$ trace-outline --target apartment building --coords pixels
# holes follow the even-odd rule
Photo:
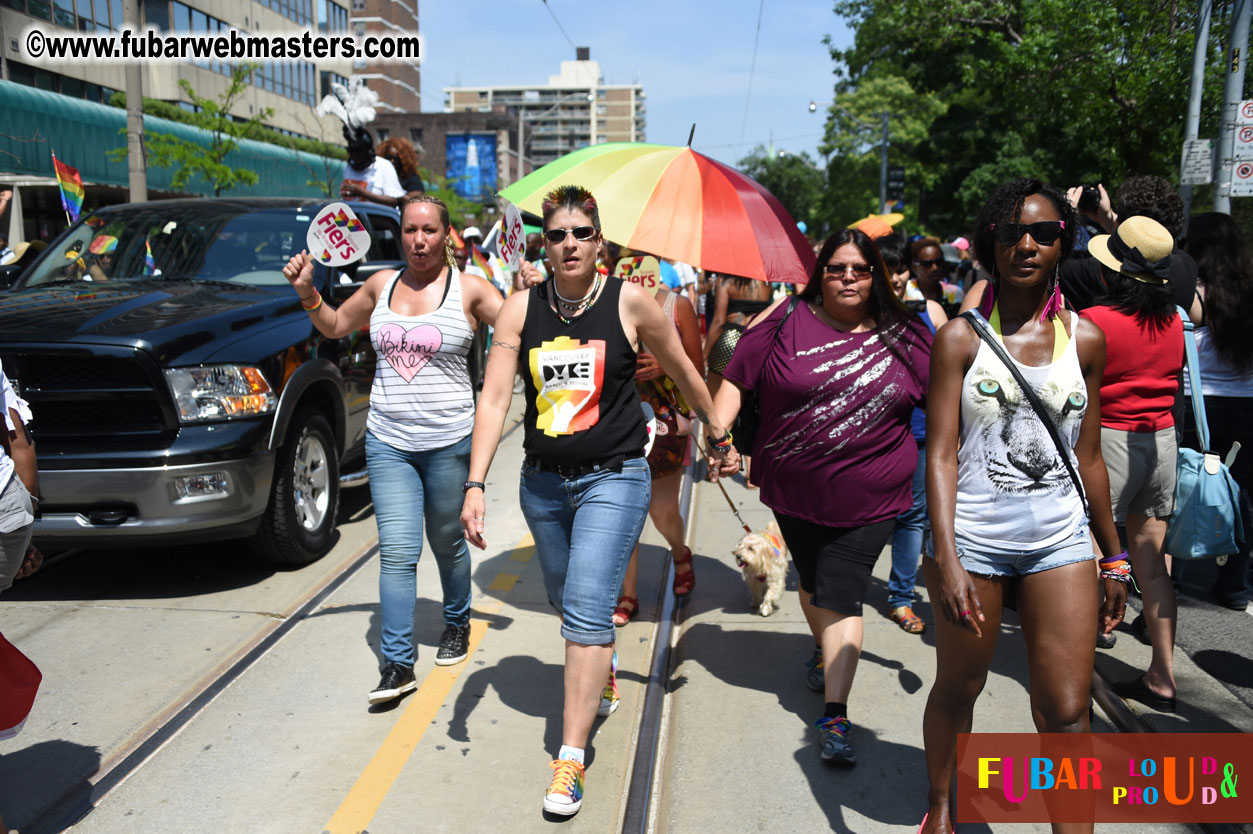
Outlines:
[[[502,106],[517,114],[518,146],[522,149],[523,164],[509,173],[508,182],[516,179],[533,168],[550,162],[569,152],[591,144],[645,140],[645,93],[641,84],[605,84],[598,61],[591,60],[588,47],[578,47],[575,61],[561,61],[559,75],[550,76],[547,85],[520,85],[444,88],[446,113],[492,113]],[[518,158],[513,156],[513,165],[518,166]]]
[[[400,62],[372,63],[365,60],[356,60],[351,67],[353,74],[367,79],[370,89],[378,93],[380,98],[378,109],[380,113],[416,113],[420,111],[420,70],[417,62]],[[383,32],[395,35],[418,32],[418,0],[348,0],[351,4],[351,26],[358,38],[370,33]]]

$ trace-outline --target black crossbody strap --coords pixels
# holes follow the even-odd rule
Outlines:
[[[772,342],[777,339],[785,323],[799,303],[799,296],[792,296],[789,300],[787,308],[778,325],[773,336]]]
[[[1078,492],[1085,514],[1090,517],[1090,512],[1084,488],[1076,470],[1071,463],[1067,447],[1063,443],[1056,425],[1049,415],[1034,389],[1025,379],[1015,363],[997,338],[984,318],[977,311],[971,310],[960,314],[963,318],[967,319],[979,337],[986,343],[1009,370],[1023,394],[1048,432]]]

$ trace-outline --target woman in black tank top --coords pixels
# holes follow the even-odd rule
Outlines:
[[[706,341],[706,357],[709,369],[708,384],[711,395],[715,395],[722,381],[721,373],[730,361],[739,338],[751,320],[771,305],[773,293],[769,284],[761,281],[721,274],[715,293],[713,314]]]
[[[594,269],[601,236],[597,203],[587,190],[567,185],[547,195],[542,206],[552,280],[524,261],[521,273],[531,289],[513,294],[504,304],[497,322],[474,427],[470,466],[461,519],[468,541],[484,549],[484,482],[501,436],[516,370],[525,381],[525,458],[520,485],[520,504],[535,541],[549,599],[562,616],[561,634],[567,640],[562,747],[551,764],[555,775],[543,801],[546,812],[567,816],[579,811],[583,790],[583,750],[596,716],[611,714],[618,704],[612,613],[625,566],[643,525],[650,499],[650,479],[643,455],[647,437],[643,413],[634,382],[639,340],[643,338],[705,426],[708,439],[728,467],[738,462],[727,430],[714,416],[711,398],[683,349],[676,332],[650,294],[638,286],[602,276]]]

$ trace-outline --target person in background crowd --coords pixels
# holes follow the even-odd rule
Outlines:
[[[373,138],[369,131],[362,127],[351,133],[346,126],[344,132],[347,142],[348,159],[339,192],[342,199],[362,200],[400,209],[406,191],[401,185],[395,168],[391,162],[376,155]]]
[[[1190,307],[1190,317],[1197,326],[1195,336],[1212,450],[1224,456],[1236,441],[1244,447],[1229,470],[1241,489],[1241,506],[1245,535],[1242,549],[1220,566],[1211,594],[1220,605],[1235,610],[1246,610],[1250,596],[1251,550],[1253,546],[1253,326],[1253,254],[1232,217],[1221,213],[1203,213],[1192,218],[1186,240],[1187,253],[1197,261],[1199,277],[1196,296]],[[1184,409],[1186,427],[1184,440],[1191,448],[1199,448],[1190,406]],[[1188,396],[1198,395],[1188,387]]]
[[[938,302],[948,316],[955,316],[964,297],[962,288],[947,281],[948,265],[940,241],[935,238],[922,238],[912,244],[913,287],[907,291],[906,300],[920,298]]]
[[[107,281],[111,276],[114,268],[118,244],[118,239],[111,235],[101,235],[94,238],[89,247],[89,251],[93,257],[91,262],[87,269],[86,277],[93,281],[100,282]]]
[[[426,194],[406,198],[401,208],[401,243],[408,264],[400,271],[384,270],[369,277],[337,310],[325,303],[312,281],[313,263],[306,251],[292,257],[283,270],[317,330],[329,338],[341,338],[368,326],[371,342],[379,358],[371,392],[365,444],[370,485],[379,534],[380,556],[379,584],[383,665],[379,685],[368,694],[370,703],[385,703],[415,689],[413,632],[417,566],[424,533],[437,560],[444,597],[444,629],[435,658],[436,666],[462,662],[468,653],[471,584],[469,555],[459,520],[458,488],[466,481],[475,408],[466,359],[478,322],[495,323],[503,298],[486,280],[460,272],[453,261],[448,211],[443,202]],[[420,328],[435,336],[413,337]]]
[[[541,234],[533,232],[526,235],[523,259],[534,265],[544,280],[550,275],[544,253],[543,238]],[[514,273],[513,287],[514,291],[526,290],[527,286],[520,270]]]
[[[696,272],[689,265],[670,259],[658,257],[661,282],[667,287],[678,294],[685,294],[691,303],[695,304],[694,297],[697,280]]]
[[[927,404],[927,496],[932,532],[923,574],[936,615],[936,674],[924,714],[923,731],[929,786],[928,810],[919,834],[952,832],[950,807],[958,733],[971,731],[974,707],[994,657],[1006,587],[1017,577],[1018,608],[1027,649],[1032,717],[1039,732],[1088,732],[1090,691],[1098,624],[1108,634],[1123,617],[1129,568],[1123,560],[1104,569],[1105,603],[1101,605],[1089,523],[1103,552],[1118,553],[1119,543],[1110,508],[1109,484],[1100,448],[1100,386],[1105,364],[1105,338],[1098,326],[1062,309],[1056,279],[1059,262],[1071,252],[1076,227],[1074,209],[1058,191],[1034,179],[1019,179],[998,187],[979,214],[973,243],[980,263],[995,264],[998,278],[984,302],[989,327],[1049,412],[1043,419],[1029,403],[1010,370],[967,320],[953,321],[936,335]],[[1092,832],[1092,824],[1053,823],[1053,832]],[[1041,419],[1051,420],[1067,453],[1063,459]],[[1089,503],[1086,509],[1076,476]]]
[[[1151,218],[1166,228],[1177,243],[1183,232],[1183,203],[1176,190],[1164,178],[1148,175],[1131,176],[1119,186],[1112,203],[1103,185],[1098,185],[1099,200],[1096,208],[1086,212],[1086,216],[1105,233],[1113,234],[1122,218],[1138,216]],[[1062,266],[1061,287],[1065,300],[1073,309],[1080,310],[1093,305],[1105,294],[1100,265],[1090,258],[1074,258]],[[1195,260],[1176,245],[1170,275],[1173,303],[1188,310],[1195,295],[1197,280],[1197,266]],[[1071,204],[1078,207],[1083,187],[1073,187],[1066,192]]]
[[[716,396],[722,381],[722,373],[730,362],[740,339],[753,318],[772,306],[772,294],[770,285],[763,281],[731,275],[718,275],[711,318],[704,349],[705,358],[708,363],[707,383],[712,396]]]
[[[17,265],[20,273],[35,260],[47,245],[43,240],[29,241],[23,241],[13,246],[10,254],[1,265],[8,266]]]
[[[744,390],[757,392],[761,423],[752,449],[751,480],[761,486],[761,502],[772,509],[800,577],[799,599],[816,644],[806,677],[807,686],[826,695],[822,714],[816,722],[820,760],[850,766],[857,761],[850,740],[849,699],[863,641],[863,605],[873,566],[890,537],[897,517],[911,505],[910,485],[916,466],[917,448],[910,431],[911,413],[926,398],[931,332],[895,297],[882,259],[871,238],[856,228],[837,231],[824,243],[809,281],[794,300],[780,301],[750,324],[723,375],[732,384],[719,387],[715,402],[718,419],[729,424],[739,414]],[[736,470],[710,463],[716,477]]]
[[[542,214],[553,278],[543,282],[531,263],[521,265],[533,289],[509,296],[500,315],[475,420],[470,469],[461,516],[463,532],[476,547],[485,548],[485,481],[500,440],[511,397],[510,382],[521,365],[526,385],[524,461],[520,486],[520,505],[535,542],[549,600],[561,614],[565,653],[562,745],[551,765],[553,776],[544,798],[544,810],[563,817],[579,812],[584,793],[585,750],[596,715],[610,715],[618,706],[613,608],[625,566],[643,527],[652,488],[643,452],[647,432],[635,382],[639,340],[643,338],[705,427],[712,448],[738,465],[730,433],[713,415],[712,403],[698,373],[687,358],[674,327],[650,294],[637,285],[599,275],[595,258],[601,238],[598,206],[590,192],[573,185],[557,188],[543,199]]]
[[[1174,239],[1162,225],[1147,217],[1129,217],[1112,234],[1095,237],[1088,244],[1093,259],[1102,265],[1102,277],[1108,289],[1100,303],[1086,308],[1081,315],[1095,323],[1106,334],[1107,356],[1101,387],[1101,446],[1109,477],[1114,521],[1125,525],[1128,556],[1139,587],[1153,647],[1153,657],[1145,676],[1112,684],[1115,693],[1173,713],[1176,688],[1173,672],[1173,652],[1177,613],[1175,592],[1165,561],[1166,525],[1173,511],[1177,460],[1176,433],[1173,410],[1184,360],[1184,339],[1181,321],[1172,302],[1169,280]]]
[[[421,148],[402,137],[394,137],[385,140],[379,144],[377,152],[379,157],[389,162],[395,170],[400,186],[406,194],[425,193],[425,185],[420,175],[419,166]]]
[[[673,593],[677,599],[691,594],[696,582],[692,561],[692,550],[684,544],[684,529],[679,503],[683,469],[691,463],[692,411],[679,393],[676,383],[662,370],[655,356],[641,344],[635,377],[641,400],[652,408],[656,421],[652,448],[646,457],[653,484],[648,514],[670,547],[674,569]],[[667,319],[673,322],[685,354],[700,376],[705,374],[697,316],[678,294],[659,286],[654,294]],[[639,548],[638,542],[627,565],[613,617],[615,626],[625,625],[639,610],[637,587]]]
[[[31,542],[34,522],[38,507],[38,473],[34,444],[26,425],[33,420],[28,404],[17,395],[8,378],[0,368],[0,408],[4,413],[7,431],[0,433],[0,592],[9,589],[14,581],[33,574],[42,564],[43,556]],[[0,681],[0,701],[10,694],[11,681]],[[8,830],[0,818],[0,832]],[[19,702],[25,706],[30,696]],[[0,731],[12,728],[0,725]]]
[[[13,250],[8,246],[8,235],[0,232],[0,264],[3,264],[8,257],[13,254]]]
[[[925,623],[911,608],[917,597],[915,586],[924,537],[928,529],[925,483],[925,411],[916,407],[911,418],[911,431],[918,448],[918,458],[912,481],[912,506],[897,517],[892,537],[892,565],[888,586],[889,617],[903,630],[911,634],[921,634],[925,629]],[[875,241],[886,266],[893,292],[903,302],[910,276],[909,248],[900,234],[889,234]],[[905,301],[906,307],[924,323],[932,334],[948,320],[938,302],[931,300]]]

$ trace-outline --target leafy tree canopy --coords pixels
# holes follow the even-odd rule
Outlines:
[[[804,222],[813,234],[821,229],[825,214],[822,209],[823,173],[807,154],[778,153],[759,145],[750,154],[739,161],[737,168],[754,179],[773,194],[795,220]]]
[[[836,0],[834,8],[856,31],[852,47],[830,50],[836,65],[835,103],[863,121],[873,121],[875,110],[891,112],[890,163],[906,167],[906,207],[909,218],[936,232],[964,233],[992,187],[1010,177],[1032,175],[1063,186],[1101,181],[1112,187],[1132,173],[1156,174],[1177,182],[1195,34],[1196,4],[1164,0]],[[833,154],[830,185],[877,194],[878,178],[863,159],[874,154],[872,130],[858,128],[834,107],[829,115],[823,149]],[[1230,5],[1219,2],[1211,25],[1210,68],[1204,97],[1201,136],[1217,137],[1222,91],[1222,41],[1229,28]],[[837,184],[835,176],[860,178]]]

